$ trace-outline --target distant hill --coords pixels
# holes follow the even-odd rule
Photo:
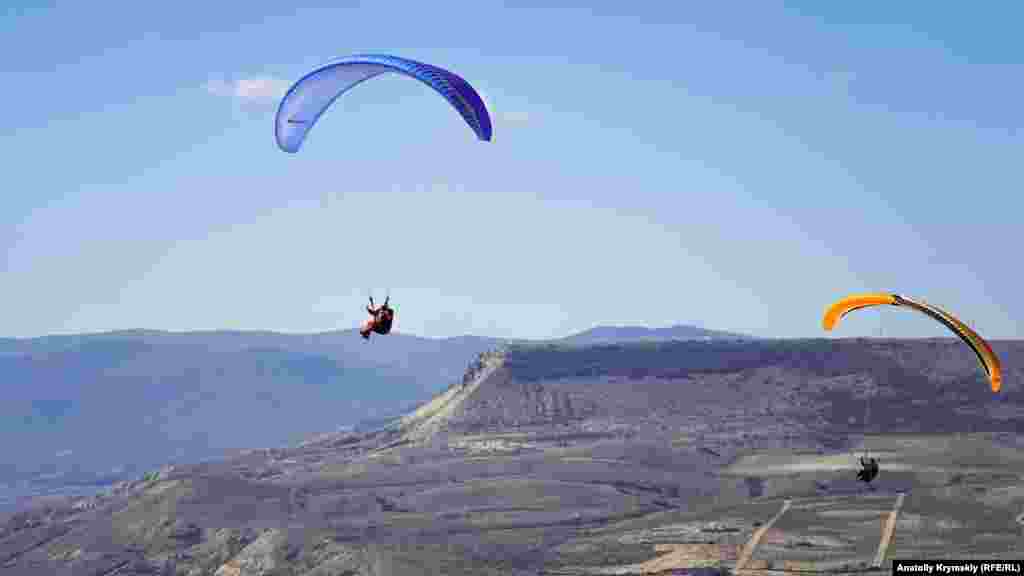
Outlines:
[[[127,474],[172,460],[193,460],[222,455],[224,451],[297,442],[312,435],[398,415],[462,378],[468,364],[481,353],[508,345],[510,340],[472,336],[432,339],[398,333],[365,341],[352,330],[300,335],[257,331],[217,331],[169,332],[139,329],[90,334],[0,340],[0,435],[20,440],[5,447],[5,458],[0,461],[0,480],[43,474],[79,477],[100,474],[128,465]],[[594,329],[558,341],[581,346],[593,342],[716,337],[727,333],[679,326],[666,329],[608,327]]]
[[[559,342],[575,345],[588,345],[648,341],[733,339],[752,340],[753,337],[741,334],[707,329],[686,325],[676,325],[671,327],[653,328],[638,326],[599,326],[559,340]]]

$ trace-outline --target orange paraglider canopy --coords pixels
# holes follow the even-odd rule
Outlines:
[[[847,296],[830,305],[826,310],[822,324],[826,331],[832,330],[841,318],[852,311],[873,306],[888,305],[907,307],[927,315],[940,322],[953,332],[974,351],[987,374],[993,393],[1000,390],[1002,377],[1000,361],[988,343],[972,329],[951,314],[933,305],[893,293],[862,293]]]

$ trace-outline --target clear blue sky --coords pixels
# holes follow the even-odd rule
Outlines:
[[[0,11],[0,46],[6,114],[0,120],[4,189],[0,197],[0,336],[20,336],[128,328],[317,331],[355,327],[368,291],[391,291],[399,306],[398,331],[427,335],[560,336],[598,324],[694,324],[767,336],[819,336],[823,307],[848,291],[893,290],[945,306],[990,338],[1024,337],[1021,223],[1024,138],[1024,3],[610,2],[608,8],[522,3],[375,2],[297,6],[291,2],[15,2]],[[481,143],[442,99],[417,83],[400,77],[380,77],[348,93],[320,120],[298,155],[283,154],[273,143],[273,115],[278,91],[320,62],[355,52],[386,52],[434,63],[459,73],[485,95],[495,119],[494,143]],[[934,321],[889,310],[882,325],[888,336],[944,336]],[[840,326],[839,336],[874,335],[881,316],[868,310]],[[389,213],[391,229],[379,229],[372,218]]]

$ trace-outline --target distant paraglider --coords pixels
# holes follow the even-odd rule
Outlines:
[[[884,305],[901,306],[915,310],[937,320],[953,332],[973,350],[989,378],[990,387],[993,392],[998,392],[1001,387],[1001,363],[989,344],[968,326],[947,312],[933,305],[897,294],[885,293],[865,293],[850,295],[840,299],[827,308],[823,318],[823,328],[827,331],[831,331],[840,319],[850,312],[865,308]],[[860,460],[861,469],[856,478],[870,487],[872,481],[879,475],[879,464],[875,458],[866,458],[862,456]],[[870,399],[866,405],[866,411],[870,406]]]
[[[834,303],[827,309],[823,318],[823,328],[827,331],[832,330],[840,318],[853,311],[868,307],[884,305],[903,306],[925,314],[941,323],[953,332],[973,350],[987,374],[992,392],[998,392],[1001,387],[1002,374],[1000,361],[989,344],[968,326],[947,312],[933,305],[897,294],[883,293],[868,293],[847,296]]]
[[[293,154],[298,151],[308,133],[319,118],[334,101],[351,88],[367,80],[385,73],[395,73],[415,79],[427,85],[447,100],[463,118],[481,141],[490,141],[492,137],[491,119],[482,98],[468,82],[454,73],[432,65],[396,56],[377,54],[366,54],[343,57],[318,67],[301,78],[290,88],[279,104],[275,120],[275,136],[279,149]]]
[[[857,475],[858,480],[870,485],[870,484],[877,476],[879,472],[879,467],[878,462],[874,457],[867,458],[861,457],[860,462],[862,468]]]

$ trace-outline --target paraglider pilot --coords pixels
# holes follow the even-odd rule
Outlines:
[[[372,316],[364,322],[359,331],[361,336],[365,339],[369,339],[371,332],[385,335],[389,333],[391,329],[394,317],[394,310],[389,305],[389,295],[381,306],[376,308],[372,296],[369,299],[370,303],[366,311]]]
[[[857,475],[857,479],[868,484],[879,474],[879,468],[877,460],[872,457],[866,459],[862,456],[860,459],[860,463],[862,468]]]

